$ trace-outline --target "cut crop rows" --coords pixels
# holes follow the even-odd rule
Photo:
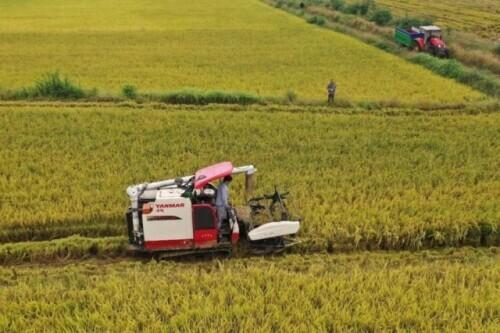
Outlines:
[[[381,254],[376,252],[347,255],[321,255],[254,258],[201,262],[123,262],[108,264],[101,262],[88,262],[62,266],[20,267],[0,268],[0,332],[38,331],[59,331],[162,332],[166,331],[215,332],[272,332],[385,331],[411,331],[426,332],[447,331],[496,332],[498,328],[500,259],[496,250],[463,250],[427,251],[416,254],[403,253]]]
[[[436,23],[455,29],[473,32],[481,36],[487,37],[497,41],[500,36],[500,12],[498,0],[477,0],[473,1],[461,0],[447,0],[443,1],[419,0],[376,0],[377,3],[391,9],[397,14],[401,16],[409,15],[412,16],[429,17],[435,19]]]

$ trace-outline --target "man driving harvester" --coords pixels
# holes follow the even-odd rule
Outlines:
[[[216,200],[215,202],[218,218],[218,229],[220,230],[222,226],[222,222],[228,218],[228,210],[231,208],[229,204],[229,185],[232,180],[232,176],[230,175],[224,177],[217,190]]]

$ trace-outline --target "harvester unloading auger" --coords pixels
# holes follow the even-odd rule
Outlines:
[[[127,190],[131,205],[126,214],[128,228],[129,242],[133,251],[158,254],[161,258],[196,253],[224,252],[231,253],[234,248],[242,245],[254,253],[265,253],[278,252],[297,243],[293,237],[299,230],[301,222],[291,220],[285,204],[286,193],[281,195],[276,189],[273,195],[249,199],[249,206],[230,210],[228,219],[222,223],[221,229],[217,227],[218,218],[215,202],[217,188],[211,183],[230,175],[245,174],[245,191],[248,196],[253,190],[254,175],[257,170],[253,165],[234,167],[231,162],[223,162],[198,170],[194,175],[165,180],[152,183],[146,183],[130,186]],[[268,214],[265,206],[260,203],[264,200],[269,200]],[[280,215],[275,221],[273,217],[276,213]]]

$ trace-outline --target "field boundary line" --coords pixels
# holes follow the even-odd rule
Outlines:
[[[70,101],[66,102],[34,101],[13,102],[11,101],[0,101],[0,109],[11,108],[45,108],[68,109],[77,108],[86,109],[97,108],[101,109],[120,108],[134,110],[153,110],[174,111],[202,111],[206,112],[215,111],[242,112],[278,112],[323,114],[342,115],[359,115],[363,114],[374,115],[399,116],[411,115],[450,114],[450,115],[492,113],[500,112],[500,101],[492,100],[482,103],[477,103],[435,106],[430,105],[426,107],[406,106],[369,106],[365,107],[359,106],[336,106],[332,107],[323,105],[313,104],[279,104],[257,105],[219,104],[198,105],[184,104],[147,103],[125,102],[114,102]]]

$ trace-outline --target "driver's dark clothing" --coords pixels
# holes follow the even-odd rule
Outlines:
[[[328,103],[333,103],[334,101],[335,94],[336,90],[336,84],[334,82],[330,82],[327,87],[328,95]]]

